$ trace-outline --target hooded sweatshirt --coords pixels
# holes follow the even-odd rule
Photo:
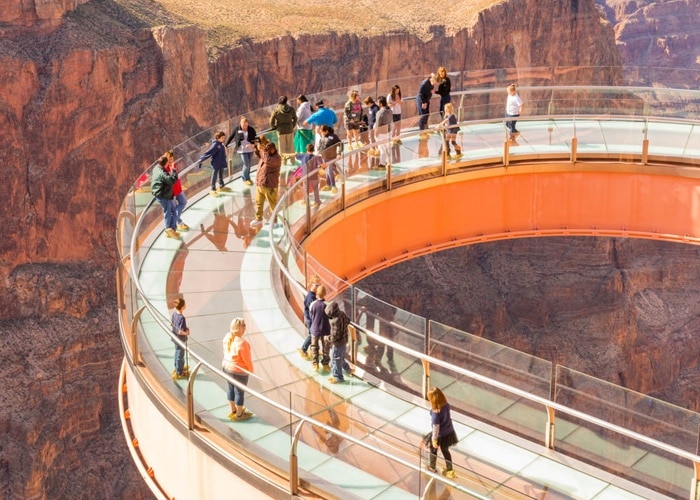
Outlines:
[[[293,134],[297,118],[295,110],[287,104],[279,104],[273,112],[270,118],[270,127],[276,130],[280,135]]]
[[[330,323],[330,343],[338,345],[343,345],[347,344],[348,338],[348,331],[349,319],[347,315],[341,310],[336,302],[331,302],[326,307],[325,311]]]

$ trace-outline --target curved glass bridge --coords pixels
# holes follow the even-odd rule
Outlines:
[[[304,179],[286,188],[268,224],[252,229],[254,192],[241,182],[237,155],[231,155],[227,192],[208,197],[210,170],[192,167],[216,129],[229,130],[238,119],[214,127],[174,148],[189,202],[183,218],[191,228],[179,241],[164,237],[160,205],[153,203],[145,171],[124,199],[116,229],[122,264],[117,273],[120,324],[125,354],[119,389],[124,431],[136,464],[158,498],[220,498],[238,494],[252,497],[419,498],[697,498],[699,415],[440,324],[437,318],[422,318],[379,300],[354,285],[361,277],[400,261],[453,246],[516,237],[594,235],[649,238],[698,244],[700,236],[698,216],[700,144],[698,113],[700,92],[676,89],[526,85],[523,70],[517,71],[528,114],[519,119],[520,138],[508,141],[502,115],[506,84],[515,78],[506,69],[472,75],[479,87],[469,88],[469,75],[453,75],[461,90],[452,95],[461,120],[459,139],[465,156],[452,160],[442,152],[442,134],[434,124],[426,134],[416,129],[415,104],[404,101],[400,141],[380,143],[392,159],[389,169],[377,169],[369,146],[346,152],[339,161],[339,193],[322,192],[322,205],[312,208]],[[305,335],[301,313],[307,279],[317,273],[352,320],[357,332],[348,355],[356,370],[343,384],[331,384],[296,353]],[[246,390],[246,404],[256,415],[246,422],[230,422],[225,386],[228,378],[220,369],[221,341],[235,315],[245,317],[256,369]],[[453,448],[456,480],[428,472],[420,439],[430,428],[425,393],[432,384],[441,387],[450,401],[460,443]],[[188,380],[171,380],[174,350],[170,329],[170,305],[176,297],[185,297],[191,336],[187,346]],[[385,94],[394,81],[356,86],[366,95]],[[341,110],[348,88],[323,94],[323,99]],[[252,124],[266,123],[271,107],[247,114]],[[285,178],[297,167],[286,167]]]

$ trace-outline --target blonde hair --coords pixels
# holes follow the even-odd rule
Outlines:
[[[514,84],[510,84],[507,88],[507,92],[516,91],[516,85]]]
[[[447,72],[446,68],[441,66],[441,67],[438,68],[437,73],[438,78],[443,79],[447,77]],[[444,77],[442,76],[444,73]]]
[[[325,297],[326,293],[326,289],[323,285],[319,285],[316,291],[316,294],[317,298],[322,299]]]
[[[226,345],[226,349],[229,350],[231,349],[231,344],[242,328],[246,327],[244,319],[240,317],[236,317],[231,321],[230,326],[230,330],[227,336],[228,340]]]
[[[451,103],[446,103],[444,107],[445,112],[448,114],[454,114],[454,105]]]
[[[230,332],[234,334],[238,333],[240,331],[241,327],[246,327],[245,322],[243,318],[241,317],[236,317],[231,321],[230,326]]]
[[[433,411],[438,412],[448,403],[445,396],[439,388],[433,386],[428,392],[427,396],[433,410]]]
[[[359,91],[355,90],[352,90],[349,94],[349,101],[354,102],[354,101],[358,96],[359,98]]]

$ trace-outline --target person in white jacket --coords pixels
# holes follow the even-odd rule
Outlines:
[[[306,153],[306,148],[309,143],[313,142],[314,138],[313,129],[313,125],[306,123],[307,119],[311,116],[312,112],[311,106],[305,95],[302,94],[297,97],[298,106],[296,111],[297,117],[297,128],[294,139],[294,147],[297,155]]]

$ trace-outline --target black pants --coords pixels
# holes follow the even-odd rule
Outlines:
[[[510,121],[506,121],[506,126],[512,135],[513,134],[517,133],[516,125],[517,121],[515,120],[508,120]],[[509,117],[519,117],[519,113],[518,115],[506,115]]]
[[[443,443],[438,440],[438,445],[442,454],[445,459],[446,463],[446,470],[452,470],[453,466],[448,444]],[[433,448],[431,441],[430,446],[430,467],[434,469],[436,468],[437,454],[437,448]]]

